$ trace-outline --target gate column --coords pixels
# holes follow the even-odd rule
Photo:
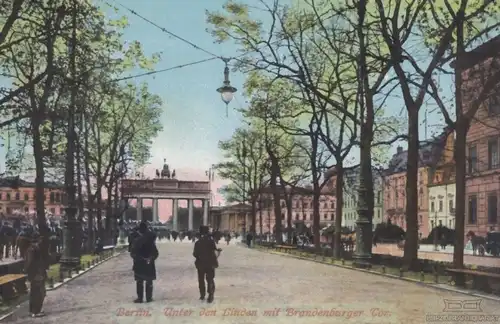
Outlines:
[[[142,209],[143,203],[142,198],[137,198],[136,216],[136,217],[139,222],[142,221]]]
[[[188,199],[188,230],[191,231],[193,230],[193,201],[192,199]]]
[[[174,198],[176,199],[173,199],[173,230],[178,232],[179,231],[178,226],[178,199]]]
[[[204,199],[203,202],[203,225],[207,226],[208,224],[208,209],[209,201],[206,199]],[[212,225],[213,227],[213,224]]]

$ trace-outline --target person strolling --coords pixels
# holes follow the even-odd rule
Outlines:
[[[155,262],[159,255],[159,253],[155,243],[156,235],[148,230],[148,225],[144,222],[140,224],[138,232],[139,236],[135,241],[133,245],[132,251],[134,278],[136,282],[137,298],[134,302],[137,303],[142,303],[144,299],[144,289],[146,294],[146,302],[152,302],[153,288],[153,281],[156,280],[156,273]]]
[[[200,226],[200,239],[195,242],[193,253],[195,260],[195,266],[197,270],[200,300],[204,300],[207,292],[208,292],[207,302],[212,303],[214,299],[215,287],[215,269],[218,268],[218,255],[215,253],[220,253],[222,249],[218,249],[214,241],[209,234],[209,230],[207,226]]]
[[[48,273],[46,272],[48,263],[41,250],[41,236],[37,233],[33,233],[31,239],[31,243],[26,252],[26,257],[24,267],[25,273],[27,274],[27,278],[30,283],[29,304],[29,312],[32,317],[41,317],[45,315],[42,309],[44,300],[46,295],[45,282]]]

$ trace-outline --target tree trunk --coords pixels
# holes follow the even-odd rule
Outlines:
[[[453,262],[454,268],[463,268],[464,264],[464,251],[465,229],[466,199],[466,138],[469,126],[469,123],[465,123],[463,116],[460,121],[457,122],[454,152],[456,173],[455,177],[456,179],[456,191],[455,195],[456,199],[455,204],[455,236]]]
[[[334,247],[334,258],[341,258],[342,252],[341,238],[342,222],[343,200],[344,173],[343,162],[338,162],[336,166],[336,182],[335,195],[336,197],[335,222]],[[341,161],[340,159],[336,161]]]
[[[256,232],[256,222],[257,204],[257,196],[253,193],[252,192],[251,203],[252,222],[251,226],[250,231],[254,236]]]
[[[419,128],[418,109],[415,107],[409,107],[408,112],[408,142],[407,165],[406,199],[406,232],[404,252],[403,262],[406,269],[413,269],[414,265],[418,258],[418,179],[419,157]]]
[[[285,192],[287,212],[287,242],[288,244],[292,244],[292,237],[293,233],[292,226],[292,219],[293,215],[292,213],[293,209],[292,202],[293,195],[291,193],[287,196]]]
[[[40,122],[42,119],[35,116],[32,121],[33,143],[33,151],[36,171],[35,184],[35,202],[37,219],[40,235],[42,238],[41,250],[42,254],[46,259],[44,260],[49,260],[49,238],[50,234],[45,215],[45,191],[44,193],[45,186],[45,182],[44,180],[45,174],[43,158],[43,146],[41,141],[40,126]],[[64,200],[67,204],[67,199],[66,195],[62,195],[66,198]]]
[[[321,189],[317,183],[315,183],[313,187],[313,231],[314,245],[316,250],[319,251],[321,247],[320,240],[320,216],[319,209],[320,201]]]
[[[277,165],[277,161],[275,157],[271,157],[271,175],[270,184],[273,194],[275,221],[275,238],[277,244],[282,244],[282,226],[281,207],[280,200],[281,197],[277,183],[277,179],[279,175],[279,166]]]

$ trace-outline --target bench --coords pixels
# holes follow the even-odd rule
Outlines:
[[[23,274],[8,274],[6,275],[0,276],[0,295],[3,300],[10,300],[21,294],[27,293],[26,280],[27,276]]]
[[[284,245],[276,245],[275,247],[278,251],[287,253],[293,251],[291,250],[296,250],[297,248],[296,246]]]
[[[500,274],[486,272],[482,271],[467,269],[446,269],[445,271],[451,274],[457,286],[465,287],[465,277],[469,275],[472,279],[472,289],[483,291],[489,293],[493,291],[490,280],[498,282],[500,281]]]

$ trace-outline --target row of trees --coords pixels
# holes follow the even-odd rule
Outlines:
[[[97,226],[101,236],[106,233],[101,221],[104,208],[107,214],[107,224],[106,229],[110,230],[111,211],[119,205],[118,181],[128,173],[132,163],[136,165],[144,164],[148,159],[152,140],[161,129],[159,119],[162,112],[162,101],[158,96],[150,92],[147,84],[118,82],[126,71],[151,70],[160,58],[158,53],[149,57],[144,54],[139,41],[125,42],[122,37],[127,24],[127,18],[107,19],[105,12],[114,8],[100,7],[92,1],[54,0],[47,1],[27,0],[13,0],[6,3],[0,17],[3,26],[0,35],[0,57],[1,75],[10,84],[0,89],[1,130],[16,129],[18,144],[11,153],[7,166],[11,173],[18,173],[28,170],[34,170],[36,174],[36,201],[37,219],[43,236],[47,232],[44,203],[44,182],[52,177],[69,183],[68,162],[73,161],[79,219],[83,219],[84,209],[88,209],[89,229],[93,228],[93,215],[97,215]],[[74,146],[73,156],[67,156],[68,143]],[[89,240],[90,244],[94,243],[93,236]],[[102,199],[107,196],[106,206]]]
[[[251,193],[268,182],[274,190],[276,223],[281,223],[278,183],[288,183],[297,178],[311,182],[313,194],[313,228],[315,243],[319,247],[319,196],[328,180],[323,173],[332,165],[336,175],[336,244],[340,241],[344,171],[355,164],[350,159],[359,148],[358,229],[366,246],[357,246],[361,251],[370,249],[374,201],[373,167],[384,164],[387,158],[387,148],[399,139],[408,142],[406,198],[406,221],[407,227],[404,260],[406,267],[411,267],[417,258],[418,240],[418,222],[419,112],[424,105],[436,105],[443,116],[447,132],[455,132],[456,191],[456,236],[454,262],[457,267],[463,266],[463,246],[465,210],[466,135],[479,107],[494,94],[499,84],[498,50],[483,51],[480,59],[490,58],[470,74],[470,61],[479,57],[468,55],[466,51],[482,44],[498,34],[499,8],[495,1],[449,0],[438,2],[423,0],[403,1],[367,0],[352,0],[336,3],[319,0],[308,0],[290,5],[278,0],[268,1],[260,0],[260,9],[231,1],[226,2],[223,12],[206,12],[212,36],[219,42],[235,41],[242,53],[235,62],[236,69],[246,74],[245,95],[250,98],[248,107],[241,112],[252,125],[244,137],[263,152],[258,169],[242,162],[232,147],[241,141],[240,129],[229,142],[220,144],[229,161],[220,165],[221,175],[234,181],[225,191],[235,192],[240,186],[242,174],[247,175]],[[452,89],[444,91],[437,80],[449,79]],[[251,172],[263,176],[250,177]]]

